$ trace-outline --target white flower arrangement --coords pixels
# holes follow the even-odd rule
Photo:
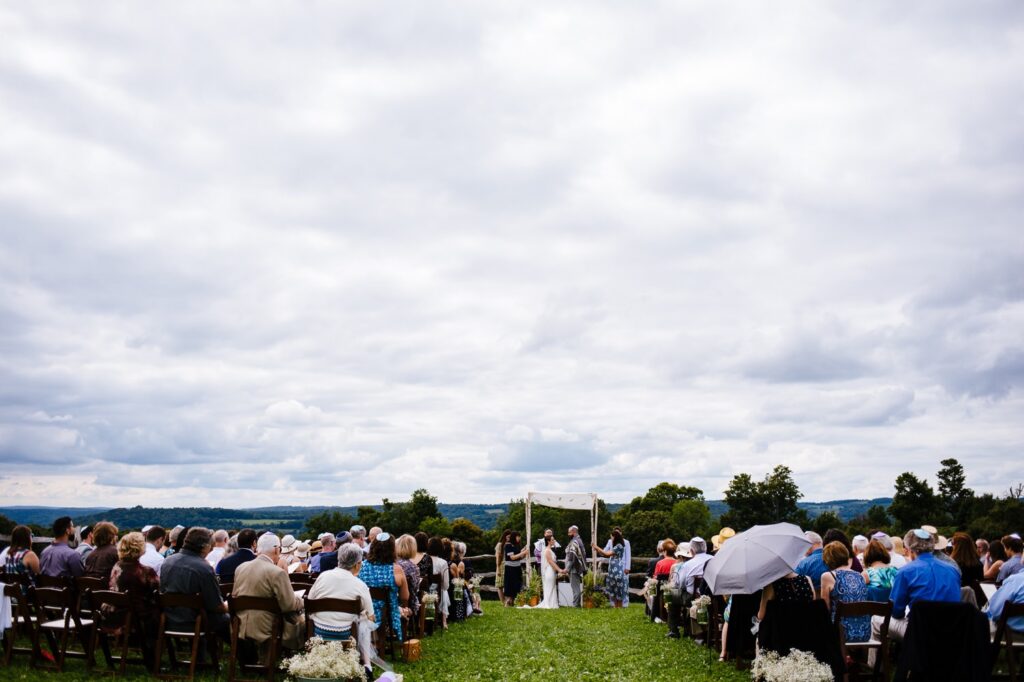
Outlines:
[[[786,656],[780,656],[777,652],[767,651],[761,652],[753,662],[751,669],[752,679],[758,682],[832,682],[834,678],[830,666],[820,662],[810,653],[797,650],[793,650]]]
[[[657,594],[658,586],[658,580],[653,578],[648,578],[644,585],[644,592],[649,596],[654,596]]]
[[[465,581],[463,578],[456,578],[451,581],[453,589],[454,595],[454,599],[458,601],[462,600],[464,595]]]
[[[475,577],[471,579],[471,590],[474,594],[479,595],[481,590],[482,578],[480,577]]]
[[[364,671],[355,648],[346,649],[342,641],[326,641],[316,636],[307,643],[306,651],[283,661],[280,667],[290,675],[300,678],[323,680],[342,680],[351,681],[364,679]]]

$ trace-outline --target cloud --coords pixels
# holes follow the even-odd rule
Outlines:
[[[1009,4],[969,10],[946,4],[912,7],[812,5],[786,17],[767,9],[707,13],[694,6],[572,3],[527,8],[400,5],[400,12],[322,6],[286,17],[269,5],[239,13],[191,4],[113,12],[36,4],[0,8],[0,308],[0,459],[6,466],[0,494],[13,505],[65,499],[84,506],[137,503],[252,505],[275,503],[373,503],[425,487],[445,501],[502,501],[534,489],[593,489],[624,502],[667,477],[719,496],[733,474],[789,463],[809,498],[880,496],[905,468],[929,474],[946,455],[963,461],[972,488],[996,491],[1021,478],[1024,300],[1024,162],[1019,124],[1022,14]]]

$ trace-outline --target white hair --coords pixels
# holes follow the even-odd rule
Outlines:
[[[223,529],[219,529],[213,533],[213,539],[216,544],[217,543],[225,542],[229,540],[229,536],[227,531]]]
[[[281,547],[280,539],[272,533],[265,533],[264,535],[260,536],[257,542],[257,554],[267,554],[271,552],[275,549]]]
[[[823,541],[822,537],[817,533],[813,531],[806,531],[804,534],[806,539],[812,543],[812,545],[822,545]]]

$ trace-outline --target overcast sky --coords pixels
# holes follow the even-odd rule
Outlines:
[[[933,480],[941,458],[958,457],[978,491],[1002,492],[1024,469],[1024,3],[849,2],[766,5],[595,3],[147,3],[5,3],[0,6],[0,499],[4,504],[240,506],[377,503],[425,487],[446,502],[501,502],[533,490],[596,491],[609,501],[627,501],[661,480],[695,485],[717,499],[733,475],[789,465],[807,500],[892,495],[894,476],[908,469]]]

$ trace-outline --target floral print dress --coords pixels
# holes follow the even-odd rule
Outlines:
[[[612,601],[624,602],[628,600],[628,580],[624,570],[624,553],[625,549],[624,545],[617,544],[612,547],[612,555],[610,558],[608,572],[606,579],[605,590]]]
[[[401,641],[403,637],[399,604],[398,590],[394,576],[394,564],[379,564],[366,561],[363,565],[358,576],[368,587],[389,588],[390,604],[391,627],[397,639]],[[374,614],[377,622],[381,624],[384,605],[384,600],[373,599]]]

